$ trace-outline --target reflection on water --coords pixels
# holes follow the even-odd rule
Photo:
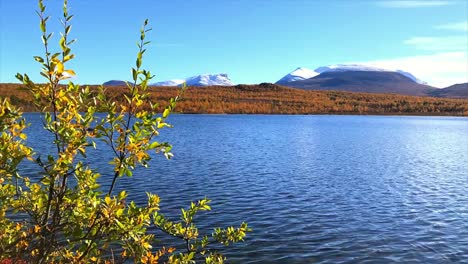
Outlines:
[[[162,131],[162,138],[173,143],[175,158],[169,162],[156,155],[151,169],[138,169],[133,178],[122,178],[117,187],[129,188],[132,197],[142,203],[146,190],[161,195],[163,212],[175,216],[179,209],[188,205],[189,201],[207,196],[213,200],[213,211],[201,215],[200,220],[207,226],[221,226],[247,221],[254,230],[245,243],[229,249],[228,254],[232,263],[272,263],[413,262],[432,263],[468,261],[468,118],[368,116],[286,116],[242,115],[175,115],[170,118],[176,128]],[[102,183],[108,186],[110,179],[109,151],[99,148],[91,162],[103,172]],[[34,133],[28,140],[41,151],[47,150],[39,129],[41,125],[37,114],[27,114]]]

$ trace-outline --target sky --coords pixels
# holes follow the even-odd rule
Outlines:
[[[457,83],[468,82],[468,1],[409,0],[403,1],[352,0],[138,0],[69,0],[70,13],[74,14],[70,36],[78,41],[71,47],[76,56],[66,67],[74,70],[77,74],[73,81],[82,84],[99,84],[109,80],[131,80],[131,67],[134,67],[141,23],[148,17],[152,29],[147,36],[151,42],[143,60],[143,67],[155,74],[154,82],[183,78],[206,73],[227,73],[233,82],[249,84],[265,82],[275,82],[298,67],[315,68],[332,64],[357,63],[386,68],[391,70],[398,69],[410,72],[418,78],[436,87],[445,87]],[[36,82],[41,82],[40,66],[32,57],[44,53],[40,35],[36,0],[0,0],[0,82],[17,82],[14,76],[17,72],[26,73]],[[62,2],[58,0],[44,0],[50,18],[48,28],[55,36],[54,48],[58,48]]]

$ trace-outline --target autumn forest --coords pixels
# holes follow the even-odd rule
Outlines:
[[[332,91],[314,91],[289,88],[267,83],[256,85],[217,86],[199,87],[188,87],[177,107],[176,112],[182,113],[213,114],[366,114],[389,115],[439,115],[468,116],[468,99],[445,99],[441,98],[408,96],[389,94],[374,94]],[[21,106],[23,111],[30,112],[36,111],[31,94],[19,84],[0,84],[0,97],[9,97],[14,104]],[[177,95],[179,89],[172,87],[149,87],[152,102],[159,104],[161,111],[169,99]],[[125,100],[122,94],[127,91],[126,87],[116,86],[105,87],[108,96],[117,100]],[[99,86],[90,86],[91,90],[96,90]]]

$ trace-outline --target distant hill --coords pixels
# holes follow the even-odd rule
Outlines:
[[[468,98],[468,83],[460,83],[462,84],[457,84],[447,87],[448,88],[439,89],[432,91],[429,95],[437,97],[454,98]]]
[[[103,85],[106,86],[122,86],[126,85],[126,82],[125,81],[117,80],[109,80],[111,81],[104,82]]]
[[[287,83],[286,86],[309,90],[334,90],[355,92],[376,93],[395,94],[419,96],[425,96],[438,89],[430,86],[418,83],[413,79],[398,72],[390,71],[326,71],[310,79],[296,81]]]

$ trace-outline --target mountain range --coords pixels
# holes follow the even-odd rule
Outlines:
[[[222,73],[220,74],[206,74],[198,75],[190,77],[183,79],[176,79],[165,81],[158,82],[150,84],[150,86],[181,86],[184,82],[188,86],[232,86],[234,85],[227,74]],[[125,81],[117,80],[111,80],[103,83],[104,86],[121,86],[126,85]]]
[[[308,90],[333,90],[354,92],[377,93],[397,94],[417,96],[426,96],[460,98],[468,98],[468,83],[458,84],[445,88],[440,89],[430,86],[410,73],[402,70],[390,70],[369,66],[354,64],[338,64],[319,67],[314,70],[300,67],[289,73],[275,83],[278,85]],[[185,83],[189,86],[230,86],[234,85],[227,74],[204,74],[182,79],[177,79],[150,84],[153,86],[179,86]],[[112,80],[103,84],[105,85],[126,85],[123,81]]]

